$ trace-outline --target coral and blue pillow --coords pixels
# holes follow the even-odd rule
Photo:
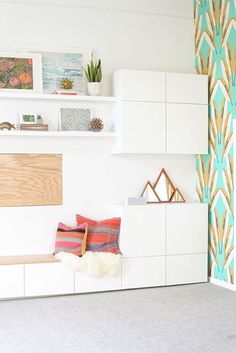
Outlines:
[[[117,254],[120,254],[118,243],[118,238],[120,230],[121,218],[114,218],[98,221],[93,220],[83,216],[76,214],[76,218],[78,226],[87,223],[88,225],[88,229],[87,240],[86,251],[103,252],[109,252]]]

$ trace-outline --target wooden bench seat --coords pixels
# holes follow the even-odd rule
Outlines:
[[[49,263],[55,263],[60,261],[54,257],[53,254],[38,254],[36,255],[27,255],[7,256],[0,256],[0,266],[3,265],[11,265],[30,264]]]

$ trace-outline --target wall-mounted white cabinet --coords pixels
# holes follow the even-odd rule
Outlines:
[[[115,122],[118,138],[114,148],[114,153],[126,153],[193,154],[204,154],[208,153],[208,118],[207,93],[208,89],[207,76],[201,75],[185,74],[160,73],[153,71],[143,71],[121,70],[115,73],[113,79],[114,94],[120,99],[119,107],[115,116]]]
[[[167,121],[166,127],[167,135],[167,147],[166,152],[169,154],[206,154],[208,151],[208,105],[186,104],[175,104],[167,103],[167,115],[166,113]]]
[[[121,148],[123,152],[128,153],[165,153],[165,146],[166,142],[165,137],[165,103],[138,102],[126,101],[121,104],[120,127]]]
[[[197,104],[201,104],[208,105],[208,76],[206,75],[189,74],[181,73],[166,73],[166,102],[177,103]]]
[[[164,72],[147,71],[137,70],[119,70],[114,73],[113,80],[113,95],[127,101],[160,102],[165,102],[165,82],[166,78]]]

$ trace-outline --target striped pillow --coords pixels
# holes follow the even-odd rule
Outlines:
[[[117,254],[120,254],[118,243],[118,239],[120,228],[121,218],[115,218],[99,221],[95,221],[80,215],[76,215],[77,224],[79,225],[85,222],[88,224],[88,229],[87,242],[86,251],[105,252],[109,252]]]
[[[62,223],[59,223],[57,231],[55,247],[55,253],[57,253],[61,251],[68,252],[72,253],[76,255],[82,255],[85,253],[87,236],[88,224],[86,223],[81,224],[78,226],[74,228],[69,227]]]

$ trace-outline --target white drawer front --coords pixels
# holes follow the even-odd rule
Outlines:
[[[191,255],[187,255],[167,256],[167,285],[172,285],[192,283],[207,282],[207,254],[195,254]]]
[[[196,253],[207,253],[208,243],[208,205],[199,203],[191,204],[167,204],[167,255],[187,254]]]
[[[165,103],[133,102],[122,102],[122,122],[121,126],[122,140],[122,152],[129,153],[165,153]]]
[[[165,257],[164,257],[134,258],[122,258],[122,289],[133,288],[137,288],[157,286],[165,286]]]
[[[79,272],[75,272],[75,293],[97,292],[102,291],[117,290],[121,289],[121,268],[120,271],[116,276],[107,276],[109,275],[98,277],[91,277]]]
[[[166,81],[167,87],[167,102],[185,103],[202,104],[208,104],[208,79],[207,75],[188,74],[178,73],[167,73],[167,77]]]
[[[124,100],[145,101],[150,101],[165,102],[165,73],[161,72],[149,71],[123,70],[120,70],[114,74],[113,83],[113,91],[114,95],[120,97]]]
[[[180,104],[167,104],[167,153],[172,154],[208,154],[208,105]]]
[[[152,256],[165,255],[165,241],[166,237],[165,232],[165,214],[166,210],[165,205],[157,205],[131,206],[123,207],[120,237],[119,242],[121,251],[124,257]]]
[[[2,265],[4,266],[0,266],[0,298],[6,298],[23,297],[24,295],[24,265]]]
[[[74,273],[66,268],[60,263],[55,263],[51,264],[39,264],[25,265],[25,296],[50,295],[65,294],[74,293]]]

